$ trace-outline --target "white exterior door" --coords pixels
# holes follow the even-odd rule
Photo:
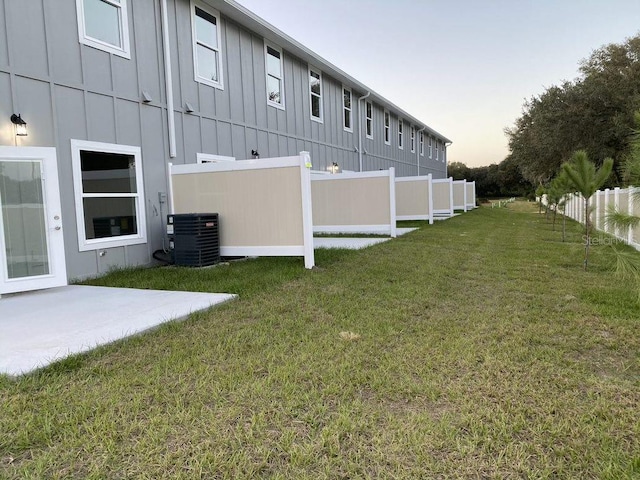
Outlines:
[[[30,147],[0,147],[0,294],[20,292],[66,285],[67,281],[57,167],[56,148]]]

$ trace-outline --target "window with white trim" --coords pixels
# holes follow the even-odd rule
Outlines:
[[[444,142],[442,144],[442,162],[445,163],[445,160],[446,146]]]
[[[135,244],[146,243],[146,228],[141,151],[140,147],[75,140],[71,140],[71,148],[79,246],[79,251],[84,251]]]
[[[398,147],[399,149],[403,149],[403,120],[399,118],[398,121]]]
[[[424,132],[422,131],[420,131],[419,140],[419,146],[420,156],[424,156]]]
[[[415,127],[413,126],[411,126],[410,131],[410,140],[411,152],[414,153],[415,153]]]
[[[126,58],[130,59],[129,29],[127,7],[127,0],[76,0],[77,18],[80,43],[92,47]]]
[[[366,122],[365,120],[366,137],[373,140],[373,107],[371,102],[367,101],[365,103],[365,112]]]
[[[439,140],[436,140],[435,145],[435,157],[436,161],[439,160]]]
[[[311,119],[322,123],[323,121],[322,89],[322,73],[309,67],[309,78],[310,100]]]
[[[429,154],[428,155],[430,159],[432,158],[433,150],[432,140],[433,140],[431,136],[429,136],[428,146],[429,150]]]
[[[198,2],[191,1],[191,8],[192,34],[195,79],[197,82],[209,85],[218,88],[223,89],[223,83],[221,49],[220,14],[215,11]]]
[[[384,113],[384,138],[385,144],[390,145],[390,114],[389,112],[385,110]]]
[[[267,104],[284,110],[284,96],[283,73],[283,56],[282,49],[265,43],[266,80],[267,96]]]
[[[344,86],[342,87],[343,93],[343,126],[344,130],[351,132],[353,131],[352,120],[352,90],[349,88]]]

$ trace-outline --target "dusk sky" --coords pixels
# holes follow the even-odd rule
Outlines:
[[[508,152],[504,128],[512,126],[516,118],[520,116],[525,99],[543,92],[546,87],[578,77],[579,62],[602,45],[620,42],[640,32],[640,0],[368,0],[325,0],[318,2],[303,0],[237,0],[244,6],[453,141],[448,150],[448,162],[459,161],[471,167],[501,162]]]

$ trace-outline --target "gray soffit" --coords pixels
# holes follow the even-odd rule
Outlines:
[[[220,12],[224,16],[245,27],[303,60],[339,81],[352,88],[362,95],[370,92],[370,99],[399,116],[402,119],[410,122],[419,129],[423,127],[426,132],[441,139],[447,143],[452,143],[452,141],[419,120],[329,62],[286,34],[270,24],[234,0],[204,0],[204,3],[208,4]]]

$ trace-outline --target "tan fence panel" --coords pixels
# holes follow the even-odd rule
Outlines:
[[[412,177],[404,177],[396,179],[396,214],[397,220],[428,220],[433,224],[432,197],[432,190],[431,186],[432,178],[430,174],[426,176]]]
[[[471,182],[466,182],[465,186],[466,190],[466,210],[472,209],[476,207],[475,182],[475,181]]]
[[[466,180],[460,180],[458,181],[453,181],[453,206],[454,210],[461,210],[466,211],[467,207],[465,198],[466,196]]]
[[[437,216],[453,216],[452,180],[450,178],[443,180],[432,180],[433,198],[433,213]]]
[[[313,227],[315,232],[334,233],[385,233],[395,236],[395,183],[394,170],[384,171],[338,174],[329,176],[313,175],[311,182],[311,191],[313,210]]]
[[[231,162],[172,166],[171,189],[173,213],[218,213],[220,220],[220,238],[221,256],[305,256],[305,264],[312,263],[313,247],[310,195],[310,174],[305,167],[306,159],[301,156]]]

